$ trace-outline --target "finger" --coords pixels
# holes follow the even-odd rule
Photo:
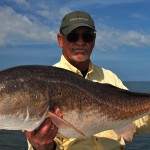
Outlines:
[[[46,118],[40,126],[40,127],[32,131],[27,131],[25,130],[24,132],[27,138],[29,139],[30,138],[34,138],[32,137],[37,138],[35,137],[39,138],[37,137],[43,137],[44,134],[47,134],[45,133],[49,130],[49,126],[53,123],[52,122],[50,118]]]
[[[58,117],[63,118],[63,114],[61,109],[60,108],[56,108],[54,112]]]
[[[35,130],[33,131],[27,131],[25,130],[24,132],[27,138],[30,138],[34,136],[35,134]]]
[[[51,143],[55,137],[57,133],[58,129],[53,123],[51,126],[50,125],[47,132],[44,136],[43,134],[43,137],[41,137],[35,138],[35,142],[39,143],[39,141],[42,145],[43,144]]]
[[[53,124],[50,118],[46,118],[42,124],[40,126],[35,132],[35,137],[43,137],[46,133],[47,135],[47,133],[51,127],[52,123]]]

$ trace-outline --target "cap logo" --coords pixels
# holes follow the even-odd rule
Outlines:
[[[73,21],[79,20],[88,21],[88,19],[87,18],[79,17],[75,17],[77,18],[72,18],[71,17],[70,22]]]

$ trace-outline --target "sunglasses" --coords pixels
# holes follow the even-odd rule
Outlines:
[[[86,42],[92,42],[95,38],[95,33],[87,33],[81,34],[75,33],[71,33],[67,35],[65,36],[67,36],[67,40],[70,42],[77,42],[80,36],[82,36],[83,41]]]

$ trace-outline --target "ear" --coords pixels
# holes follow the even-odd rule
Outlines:
[[[58,43],[61,49],[63,46],[63,35],[59,33],[58,35],[57,33],[57,37]]]

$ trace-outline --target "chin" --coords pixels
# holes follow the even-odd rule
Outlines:
[[[74,60],[77,62],[83,62],[88,60],[89,58],[90,57],[80,56],[76,56],[72,57],[73,59]]]

